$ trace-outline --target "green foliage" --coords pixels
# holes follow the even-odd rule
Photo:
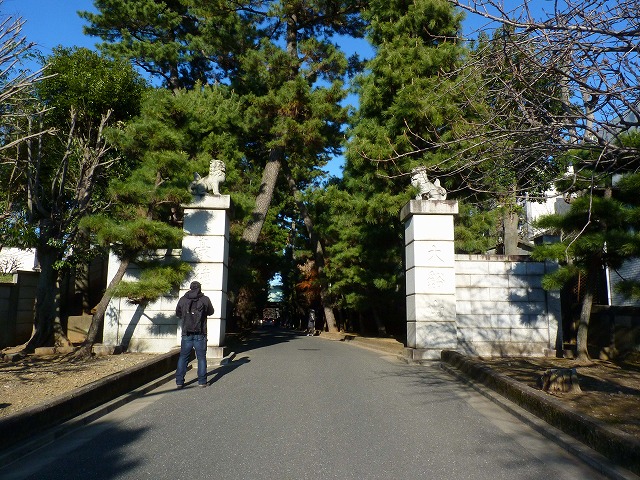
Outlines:
[[[640,298],[640,283],[636,280],[623,280],[616,284],[616,291],[621,294],[627,298],[639,300]]]
[[[78,121],[89,124],[99,122],[101,116],[109,110],[114,112],[112,119],[116,121],[126,120],[139,112],[139,100],[146,86],[144,81],[131,67],[127,62],[120,60],[108,61],[96,53],[85,48],[69,48],[57,47],[49,58],[45,72],[47,76],[36,85],[39,97],[51,110],[48,115],[49,122],[58,125],[65,125],[69,120],[69,111],[73,108],[79,115]]]
[[[403,160],[400,164],[383,161],[410,152],[427,152],[437,131],[440,137],[449,129],[458,113],[446,94],[447,82],[440,73],[450,71],[459,63],[463,50],[455,40],[460,27],[461,15],[456,13],[448,2],[437,0],[422,0],[409,4],[374,1],[365,13],[365,18],[371,22],[367,32],[376,50],[376,56],[367,64],[367,74],[360,77],[357,88],[360,98],[360,108],[352,134],[353,138],[352,150],[380,163],[377,168],[392,176],[409,171],[411,165],[428,159],[428,153],[417,153]]]
[[[164,1],[100,0],[95,3],[98,13],[81,13],[91,23],[86,31],[103,39],[102,49],[117,58],[129,59],[171,88],[176,98],[156,92],[148,101],[139,120],[133,123],[119,143],[130,159],[162,155],[189,162],[184,172],[206,172],[211,157],[223,160],[227,169],[224,187],[232,197],[234,207],[231,228],[234,262],[248,254],[246,246],[239,243],[243,226],[252,218],[257,194],[265,188],[261,179],[263,168],[273,154],[285,166],[301,191],[316,182],[328,160],[340,151],[348,110],[340,104],[346,97],[344,78],[350,65],[334,38],[335,34],[361,36],[363,27],[360,11],[366,1],[279,2],[238,3],[219,0],[197,4],[189,0]],[[279,267],[278,257],[285,243],[286,228],[295,214],[289,195],[289,185],[281,179],[278,183],[258,246],[252,253],[256,262],[246,280],[267,281]],[[123,198],[138,202],[148,193],[131,182],[130,188],[114,185]],[[132,171],[132,176],[145,183],[152,171]]]
[[[499,228],[502,212],[496,208],[485,208],[481,205],[475,205],[465,202],[459,201],[459,213],[455,218],[455,247],[456,253],[480,254],[485,254],[490,249],[495,247],[499,242]]]
[[[228,87],[217,85],[173,93],[163,90],[150,91],[144,100],[140,116],[128,124],[126,128],[117,138],[122,152],[130,159],[136,159],[140,162],[135,170],[130,170],[125,182],[112,183],[112,191],[123,202],[135,205],[142,203],[154,206],[154,218],[168,219],[177,213],[170,210],[181,203],[188,203],[191,198],[187,188],[195,172],[206,175],[212,158],[224,161],[226,166],[226,181],[221,187],[223,192],[231,195],[236,214],[242,218],[252,201],[252,197],[259,187],[259,172],[255,172],[247,163],[240,146],[244,130],[241,101]],[[161,190],[155,189],[156,182]]]
[[[230,9],[220,10],[217,15],[197,16],[191,1],[179,0],[169,0],[162,2],[150,0],[97,0],[94,4],[99,13],[87,12],[80,12],[81,16],[89,21],[89,27],[85,27],[85,33],[102,38],[105,42],[99,45],[104,53],[113,57],[131,61],[146,72],[163,80],[165,85],[173,89],[192,87],[198,81],[205,82],[211,77],[212,67],[207,58],[209,51],[202,48],[208,46],[198,34],[203,24],[215,40],[222,33],[226,33],[227,27],[233,25],[236,17]],[[226,2],[207,2],[200,9],[206,8],[212,12]],[[217,24],[219,30],[215,31],[212,24]]]
[[[459,113],[445,92],[447,80],[440,74],[451,70],[459,63],[463,50],[455,39],[460,26],[461,17],[447,1],[420,0],[416,2],[370,2],[363,15],[368,24],[367,35],[376,51],[375,57],[367,63],[365,73],[357,78],[356,91],[360,100],[360,108],[353,118],[349,132],[343,180],[327,190],[320,209],[322,228],[331,260],[327,267],[332,294],[341,307],[371,316],[374,311],[384,320],[388,332],[401,332],[404,320],[404,227],[399,217],[400,208],[410,200],[413,192],[408,174],[412,167],[421,164],[434,165],[438,163],[437,153],[431,150],[435,139],[447,134]]]
[[[190,265],[185,262],[157,259],[150,259],[146,261],[138,261],[137,264],[141,269],[140,277],[134,282],[124,281],[119,283],[114,289],[113,294],[117,297],[126,297],[131,303],[138,304],[155,300],[159,297],[179,287],[184,280],[191,271]]]
[[[44,126],[54,128],[56,132],[55,136],[45,136],[40,141],[28,143],[27,148],[19,147],[14,156],[16,162],[5,162],[0,167],[0,177],[5,180],[6,204],[12,210],[4,217],[1,227],[2,243],[25,247],[34,247],[56,252],[57,258],[50,264],[62,267],[88,258],[88,247],[78,239],[79,221],[85,216],[99,211],[105,207],[107,177],[118,174],[118,170],[112,168],[116,158],[111,146],[101,134],[101,124],[111,111],[110,122],[124,120],[139,111],[140,97],[146,85],[128,63],[106,59],[86,49],[78,48],[69,49],[57,48],[51,56],[45,59],[49,76],[38,82],[34,91],[35,97],[47,110],[40,118]]]
[[[30,248],[37,244],[38,235],[39,233],[37,225],[29,221],[24,211],[17,211],[11,212],[8,204],[5,209],[10,211],[0,222],[0,244],[7,247]]]
[[[142,253],[164,248],[179,248],[183,234],[182,230],[161,221],[153,220],[143,217],[124,219],[111,218],[103,215],[90,216],[82,220],[83,227],[95,233],[97,242],[101,245],[110,246],[119,256],[133,260]]]
[[[556,270],[544,276],[542,282],[542,287],[547,290],[559,290],[577,277],[581,273],[586,273],[586,271],[573,264],[566,264],[561,266]]]
[[[544,284],[546,288],[558,288],[564,285],[579,273],[588,274],[593,268],[600,268],[604,264],[617,269],[626,259],[637,256],[640,252],[640,239],[636,232],[640,231],[640,199],[637,194],[637,189],[640,184],[640,174],[630,174],[622,178],[615,186],[612,197],[585,194],[573,200],[568,213],[545,216],[538,220],[537,226],[562,235],[562,242],[537,246],[532,255],[536,260],[556,260],[562,262],[559,270],[545,277]],[[637,290],[631,282],[623,282],[619,289],[626,294],[632,294]]]
[[[406,203],[408,197],[398,201],[391,195],[382,195],[373,199],[361,192],[350,192],[340,181],[323,189],[317,189],[312,192],[309,203],[313,205],[317,228],[325,242],[328,259],[325,269],[326,281],[331,285],[330,293],[336,305],[348,312],[361,312],[369,317],[374,309],[383,320],[388,333],[401,331],[404,296],[403,239],[404,229],[399,218],[399,205]],[[381,200],[378,204],[372,200]]]

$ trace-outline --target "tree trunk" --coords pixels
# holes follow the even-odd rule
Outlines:
[[[90,296],[89,292],[90,288],[90,282],[89,278],[90,274],[90,262],[84,262],[75,266],[74,287],[75,296],[79,297],[81,304],[81,314],[89,314],[94,306],[90,304]],[[89,251],[91,242],[89,232],[85,229],[79,229],[77,236],[77,243],[82,246],[80,247]]]
[[[270,151],[269,159],[263,171],[261,184],[256,199],[255,207],[242,235],[242,239],[249,247],[249,253],[258,242],[259,237],[271,203],[277,180],[281,168],[283,151],[279,148],[275,148]],[[250,286],[245,284],[241,286],[237,294],[235,304],[237,313],[243,328],[247,328],[251,323],[251,316],[254,294]],[[235,268],[246,269],[250,268],[250,258],[243,258],[235,266]]]
[[[576,361],[579,363],[590,363],[591,361],[588,351],[588,330],[592,308],[594,298],[597,284],[598,272],[600,265],[599,259],[591,260],[587,273],[585,289],[585,294],[582,303],[576,339],[576,348],[577,354]]]
[[[67,336],[65,327],[64,329],[61,320],[61,299],[60,276],[59,272],[55,271],[55,284],[54,307],[55,314],[53,323],[54,343],[55,347],[72,347],[73,345]]]
[[[53,264],[57,259],[54,252],[44,250],[38,247],[37,254],[40,270],[36,292],[34,323],[31,337],[25,345],[24,349],[25,353],[33,353],[36,348],[46,346],[53,346],[54,341],[53,330],[53,326],[55,319],[55,290],[54,285],[56,284],[55,273],[53,269]]]
[[[568,393],[581,393],[582,391],[579,385],[578,375],[575,368],[561,368],[557,369],[550,369],[544,372],[539,381],[540,388],[544,391],[553,393],[557,392]]]
[[[518,222],[519,218],[517,213],[506,209],[503,216],[503,233],[504,251],[504,255],[518,255]]]
[[[104,322],[104,317],[109,303],[113,296],[112,292],[115,287],[122,279],[129,265],[129,260],[121,260],[118,270],[110,282],[97,306],[92,318],[91,324],[85,340],[75,355],[77,357],[87,357],[91,355],[92,348],[95,343],[101,328]]]
[[[302,200],[295,181],[287,170],[286,176],[292,195],[301,214],[306,228],[310,238],[312,251],[314,252],[314,258],[318,272],[320,283],[320,295],[328,331],[335,333],[339,332],[334,313],[331,307],[326,279],[324,274],[325,258],[324,248],[320,239],[315,230],[313,221],[306,206]]]
[[[256,245],[270,205],[275,187],[282,163],[282,150],[278,148],[274,148],[270,153],[270,157],[263,171],[262,179],[260,189],[256,198],[256,204],[254,210],[250,219],[242,234],[242,240],[246,242],[251,246]]]
[[[321,300],[323,305],[323,309],[327,326],[327,331],[336,333],[339,332],[333,309],[330,307],[324,297],[323,292],[325,290],[324,287],[321,291]]]
[[[92,306],[90,305],[89,294],[89,264],[81,264],[76,266],[75,271],[74,285],[73,287],[76,293],[76,297],[80,296],[81,304],[81,311],[83,314],[90,313]]]
[[[40,245],[37,249],[37,253],[40,269],[36,293],[34,323],[31,337],[24,346],[23,353],[33,353],[36,348],[46,346],[67,346],[71,345],[64,332],[60,320],[60,298],[59,275],[54,266],[60,255],[59,251],[46,245]]]
[[[363,315],[361,311],[358,311],[357,315],[358,325],[358,330],[357,330],[359,334],[364,336],[366,334],[365,321]]]
[[[336,324],[338,331],[346,331],[346,326],[343,312],[341,308],[340,307],[337,311],[337,319]]]

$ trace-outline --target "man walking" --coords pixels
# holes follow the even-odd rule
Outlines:
[[[307,336],[314,336],[315,334],[315,313],[314,309],[310,309],[308,321]]]
[[[207,316],[214,314],[214,309],[209,298],[201,292],[201,284],[194,280],[190,285],[190,289],[184,296],[180,298],[176,307],[176,314],[181,320],[182,335],[181,340],[181,349],[177,365],[176,378],[177,389],[183,389],[188,360],[193,349],[195,349],[197,362],[198,386],[207,387],[207,364],[206,360],[207,340]]]

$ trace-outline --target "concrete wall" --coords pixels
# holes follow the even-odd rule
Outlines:
[[[616,291],[616,286],[623,280],[640,281],[640,259],[634,258],[625,261],[619,268],[616,269],[608,268],[608,275],[610,280],[609,291],[611,298],[611,306],[640,307],[640,299],[628,298]]]
[[[589,324],[589,341],[592,357],[597,357],[603,359],[608,359],[617,355],[640,350],[640,308],[636,307],[594,305]]]
[[[19,345],[29,340],[33,327],[34,305],[39,272],[31,271],[19,271],[13,275],[12,283],[0,283],[0,348]]]
[[[455,255],[456,287],[456,321],[458,332],[458,349],[466,353],[485,356],[530,355],[536,356],[553,355],[562,345],[560,298],[559,292],[548,292],[543,289],[541,283],[543,275],[557,268],[555,264],[530,261],[527,257],[486,256],[481,255]]]

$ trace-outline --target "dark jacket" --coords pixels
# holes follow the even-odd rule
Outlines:
[[[207,326],[206,317],[214,313],[214,309],[209,298],[201,292],[199,287],[193,288],[180,298],[176,307],[176,314],[181,320],[182,334],[195,333],[207,334]]]

